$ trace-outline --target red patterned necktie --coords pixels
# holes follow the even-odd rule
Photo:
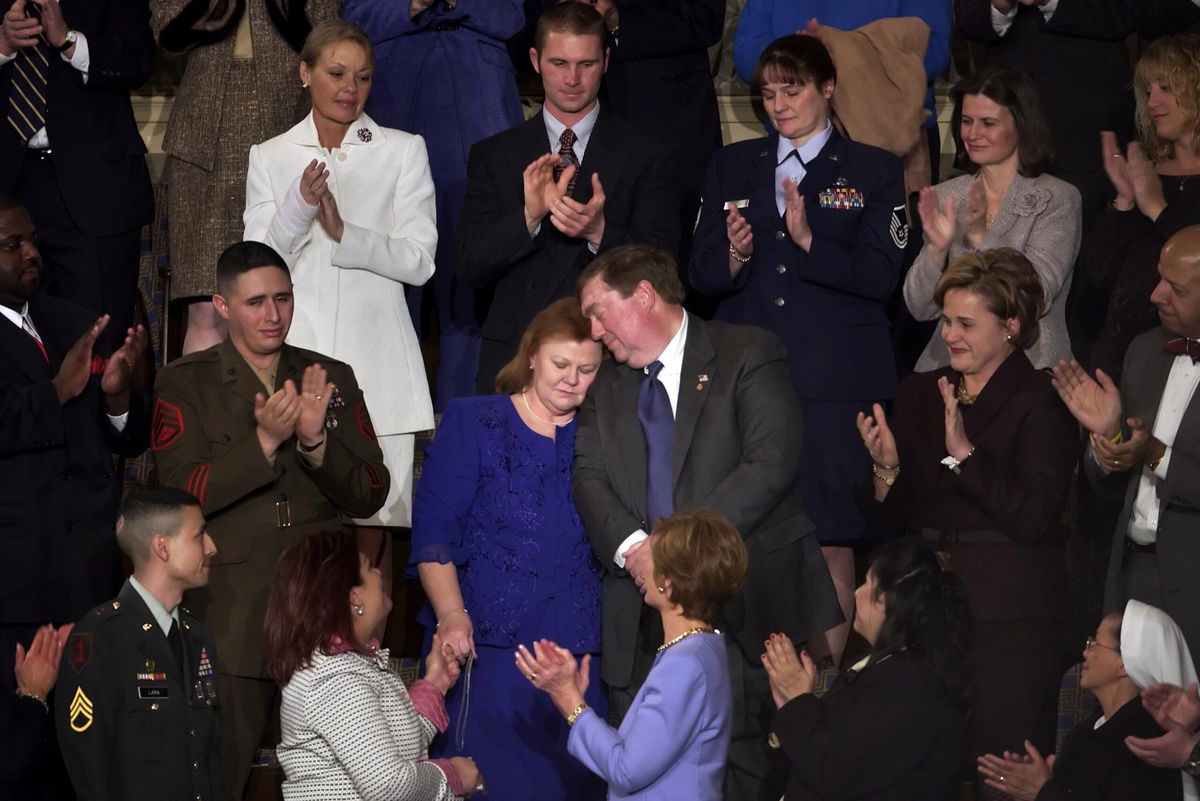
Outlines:
[[[555,169],[554,175],[555,181],[559,180],[564,169],[568,166],[574,165],[577,169],[568,183],[566,194],[571,197],[579,174],[579,161],[573,149],[576,138],[574,131],[570,128],[566,128],[559,137],[560,147],[559,151],[560,163]]]
[[[1200,341],[1185,337],[1180,337],[1170,341],[1164,345],[1163,352],[1174,356],[1180,356],[1185,355],[1191,357],[1193,364],[1200,361]]]
[[[12,63],[13,69],[10,87],[7,119],[20,138],[22,143],[28,142],[36,132],[45,126],[47,82],[49,66],[49,48],[40,36],[35,45],[20,49]]]

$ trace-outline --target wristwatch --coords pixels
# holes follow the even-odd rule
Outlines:
[[[1182,770],[1194,777],[1200,777],[1200,741],[1197,741],[1189,755],[1182,765]]]
[[[79,37],[79,33],[73,30],[69,30],[66,35],[63,43],[56,48],[59,53],[65,52],[77,43]]]

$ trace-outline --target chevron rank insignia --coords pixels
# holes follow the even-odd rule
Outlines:
[[[71,729],[78,733],[87,732],[94,720],[94,711],[92,703],[81,687],[77,687],[69,708],[69,724]]]

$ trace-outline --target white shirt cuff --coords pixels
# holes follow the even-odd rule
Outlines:
[[[990,9],[991,13],[991,19],[993,28],[999,36],[1004,36],[1011,26],[1013,20],[1019,8],[1019,4],[1014,4],[1012,10],[1007,14],[1001,12],[992,5]]]
[[[639,528],[625,539],[617,549],[613,559],[614,563],[620,568],[624,569],[625,565],[625,561],[624,554],[634,545],[648,538],[648,534],[644,530]]]
[[[1172,452],[1172,446],[1167,446],[1161,459],[1153,471],[1153,475],[1160,480],[1166,480],[1168,468]]]
[[[83,33],[76,31],[77,39],[72,56],[68,59],[64,56],[64,60],[68,61],[74,68],[83,74],[84,81],[86,84],[90,65],[90,52],[87,39]]]
[[[128,412],[118,415],[107,415],[109,422],[118,433],[123,432],[127,424],[128,416]]]
[[[277,217],[281,227],[288,237],[289,241],[293,243],[302,238],[307,234],[320,209],[320,204],[310,205],[303,199],[299,185],[301,179],[297,177],[292,185],[291,189],[285,194],[277,212]]]

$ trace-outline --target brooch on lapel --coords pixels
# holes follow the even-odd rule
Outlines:
[[[369,128],[363,127],[357,130],[357,136],[359,140],[365,143],[372,141],[373,135]]]
[[[698,383],[695,387],[697,391],[703,390],[704,386],[709,380],[709,376],[706,374],[699,374],[697,378]]]
[[[821,208],[829,208],[841,210],[860,209],[864,207],[865,203],[864,196],[860,191],[849,186],[845,178],[840,177],[835,181],[835,185],[826,189],[819,194],[819,204]]]

